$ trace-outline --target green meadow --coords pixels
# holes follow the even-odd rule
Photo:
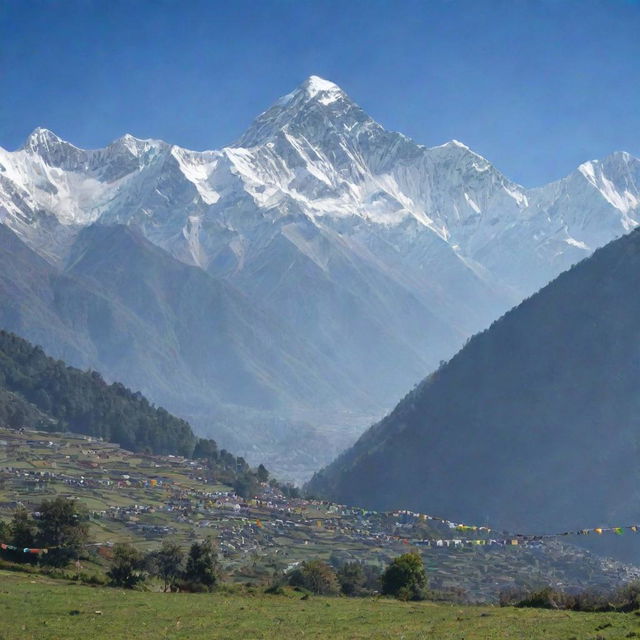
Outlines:
[[[640,617],[633,614],[609,613],[594,614],[547,610],[447,605],[428,603],[406,603],[383,598],[358,599],[310,597],[304,600],[299,592],[291,591],[284,595],[267,595],[257,590],[253,593],[173,594],[131,591],[102,587],[89,587],[38,576],[0,571],[0,640],[63,640],[176,639],[193,640],[230,639],[313,638],[475,640],[604,640],[640,637]]]

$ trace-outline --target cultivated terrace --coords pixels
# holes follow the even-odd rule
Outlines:
[[[317,500],[286,496],[273,482],[263,482],[252,496],[240,497],[231,487],[221,484],[204,462],[180,457],[134,454],[107,442],[86,436],[0,428],[0,520],[8,521],[19,506],[33,513],[42,501],[58,496],[76,498],[89,513],[89,542],[76,565],[84,571],[102,571],[114,543],[131,541],[141,552],[157,549],[166,537],[179,542],[185,549],[196,540],[210,536],[215,540],[228,581],[264,585],[276,574],[289,570],[309,559],[322,559],[335,563],[357,560],[382,567],[392,558],[413,549],[423,555],[431,589],[438,590],[443,598],[460,601],[495,602],[500,592],[509,589],[534,589],[548,584],[558,589],[613,588],[638,577],[638,572],[620,563],[602,560],[572,546],[553,541],[519,546],[476,546],[466,542],[485,534],[453,531],[443,523],[408,512],[381,513]],[[447,542],[437,546],[435,540],[449,541],[458,538],[464,543],[456,546]]]

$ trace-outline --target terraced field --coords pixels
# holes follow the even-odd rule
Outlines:
[[[493,602],[502,589],[539,587],[612,589],[639,576],[639,572],[623,565],[598,558],[566,544],[553,542],[532,546],[501,547],[427,548],[415,545],[423,538],[452,538],[452,532],[441,523],[403,514],[379,514],[348,506],[285,497],[278,489],[264,485],[256,499],[240,499],[200,462],[180,458],[133,454],[111,444],[80,436],[0,430],[0,519],[8,520],[19,503],[34,511],[43,499],[61,495],[77,498],[90,512],[90,545],[82,561],[84,571],[102,572],[105,562],[101,551],[116,542],[127,541],[144,550],[156,549],[167,536],[187,547],[195,540],[210,535],[217,541],[227,581],[265,585],[273,575],[309,558],[342,561],[356,559],[381,566],[407,549],[418,549],[423,555],[431,587],[472,602]]]

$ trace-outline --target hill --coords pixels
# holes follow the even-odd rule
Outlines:
[[[404,508],[447,514],[450,519],[532,532],[605,526],[615,522],[637,522],[640,503],[640,397],[636,388],[640,366],[640,301],[637,291],[640,268],[640,232],[635,231],[597,251],[497,321],[489,329],[473,337],[463,349],[407,395],[389,415],[363,435],[353,447],[313,478],[309,486],[313,492],[337,500],[379,509]],[[627,536],[627,544],[622,540],[607,549],[636,561],[640,558],[637,544]]]
[[[12,427],[23,427],[39,413],[40,425],[55,430],[71,430],[117,443],[131,450],[191,456],[197,441],[188,423],[151,404],[139,393],[134,393],[119,383],[107,384],[97,372],[84,372],[48,357],[44,351],[13,334],[0,330],[0,390],[4,392],[0,397],[0,418]]]

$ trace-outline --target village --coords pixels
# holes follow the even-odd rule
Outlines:
[[[228,574],[238,581],[266,580],[273,572],[284,572],[311,558],[321,558],[335,562],[356,560],[381,566],[408,549],[418,549],[424,558],[433,587],[454,594],[463,599],[472,592],[476,601],[492,601],[501,590],[535,585],[536,580],[548,579],[551,563],[559,586],[568,587],[577,582],[599,586],[634,577],[624,565],[591,557],[587,552],[550,540],[527,540],[492,531],[485,527],[472,527],[405,510],[385,513],[318,500],[288,497],[273,483],[264,482],[252,498],[241,498],[229,486],[219,483],[204,462],[176,456],[163,456],[128,452],[111,443],[83,435],[0,429],[0,518],[8,520],[18,506],[35,512],[40,501],[59,495],[79,500],[86,509],[90,523],[90,549],[99,563],[101,551],[118,542],[131,542],[144,551],[156,548],[168,536],[185,545],[210,535],[214,538]],[[575,566],[581,566],[581,573],[576,575]]]

